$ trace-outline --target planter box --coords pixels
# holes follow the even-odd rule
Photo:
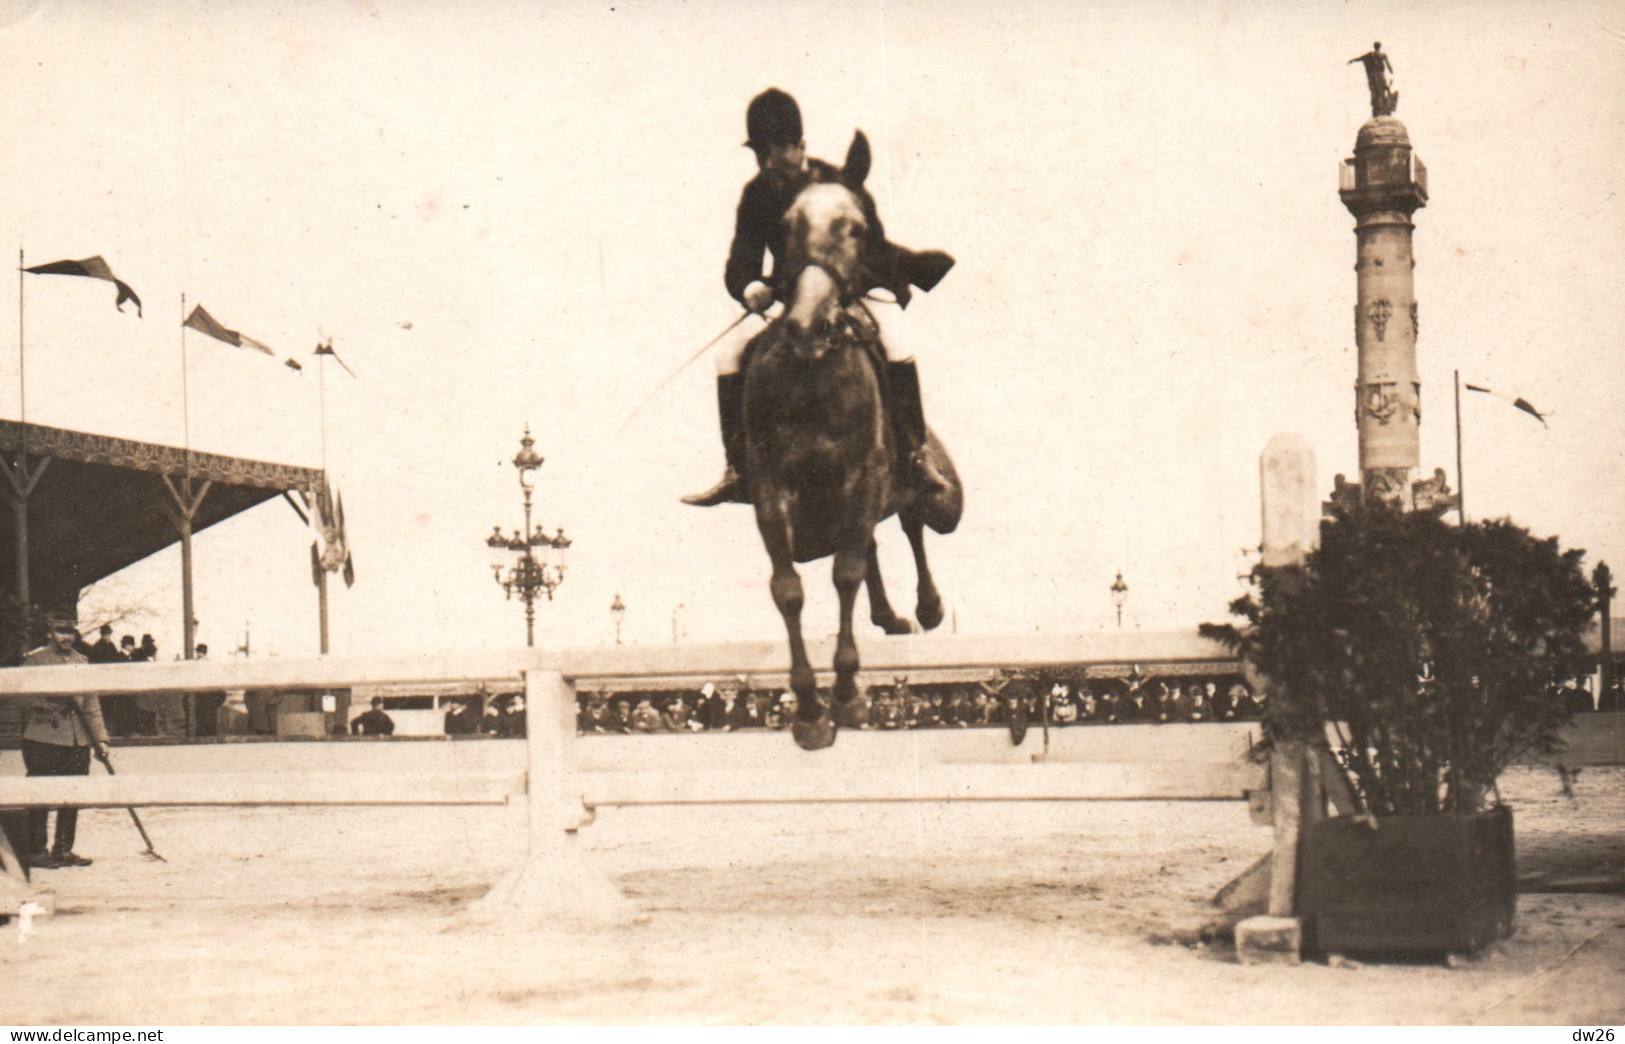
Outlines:
[[[1378,819],[1374,828],[1351,817],[1331,818],[1307,827],[1300,838],[1298,910],[1304,922],[1306,949],[1323,953],[1400,953],[1433,954],[1474,951],[1512,934],[1516,900],[1512,810],[1506,807],[1469,815],[1399,816]]]

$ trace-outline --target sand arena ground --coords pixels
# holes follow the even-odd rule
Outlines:
[[[646,923],[615,931],[573,932],[554,925],[476,926],[465,908],[523,856],[524,806],[473,808],[148,809],[143,817],[167,864],[148,861],[124,811],[84,812],[78,850],[96,858],[93,868],[40,872],[38,882],[58,894],[61,909],[20,941],[16,921],[0,930],[0,1023],[44,1025],[140,1024],[701,1023],[1620,1024],[1625,1013],[1625,894],[1523,894],[1515,937],[1480,959],[1460,965],[1241,967],[1227,949],[1197,943],[1208,897],[1270,845],[1269,831],[1251,825],[1244,803],[1100,802],[607,809],[584,834],[589,855],[650,915]],[[1586,768],[1570,800],[1552,772],[1517,768],[1502,783],[1515,809],[1521,874],[1618,873],[1625,864],[1625,768]],[[500,768],[523,763],[518,742],[469,744],[469,754]],[[274,761],[278,744],[253,753]]]

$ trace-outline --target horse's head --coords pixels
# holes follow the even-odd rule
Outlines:
[[[826,350],[846,308],[864,292],[873,223],[872,208],[862,187],[870,166],[868,142],[861,131],[856,133],[838,181],[816,181],[801,191],[784,217],[786,230],[782,260],[789,296],[782,321],[800,357],[817,359]]]

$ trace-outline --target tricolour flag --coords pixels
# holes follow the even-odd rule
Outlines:
[[[212,317],[202,306],[198,304],[184,322],[184,326],[197,330],[215,339],[234,346],[256,350],[265,354],[274,356],[275,352],[267,345],[257,340],[225,327]]]
[[[35,274],[60,274],[101,279],[114,283],[117,289],[116,306],[121,312],[124,301],[133,301],[141,317],[141,303],[139,298],[128,285],[114,276],[104,259],[100,255],[80,260],[66,260],[25,268],[27,272]]]
[[[1543,426],[1547,426],[1544,415],[1525,399],[1493,391],[1489,388],[1468,383],[1464,383],[1464,387],[1468,390],[1492,395],[1529,414],[1541,422]]]

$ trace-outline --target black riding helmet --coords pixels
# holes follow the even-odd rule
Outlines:
[[[777,88],[769,88],[752,99],[747,110],[747,125],[748,139],[744,144],[759,152],[773,146],[795,145],[803,139],[802,120],[798,104],[792,96]]]

